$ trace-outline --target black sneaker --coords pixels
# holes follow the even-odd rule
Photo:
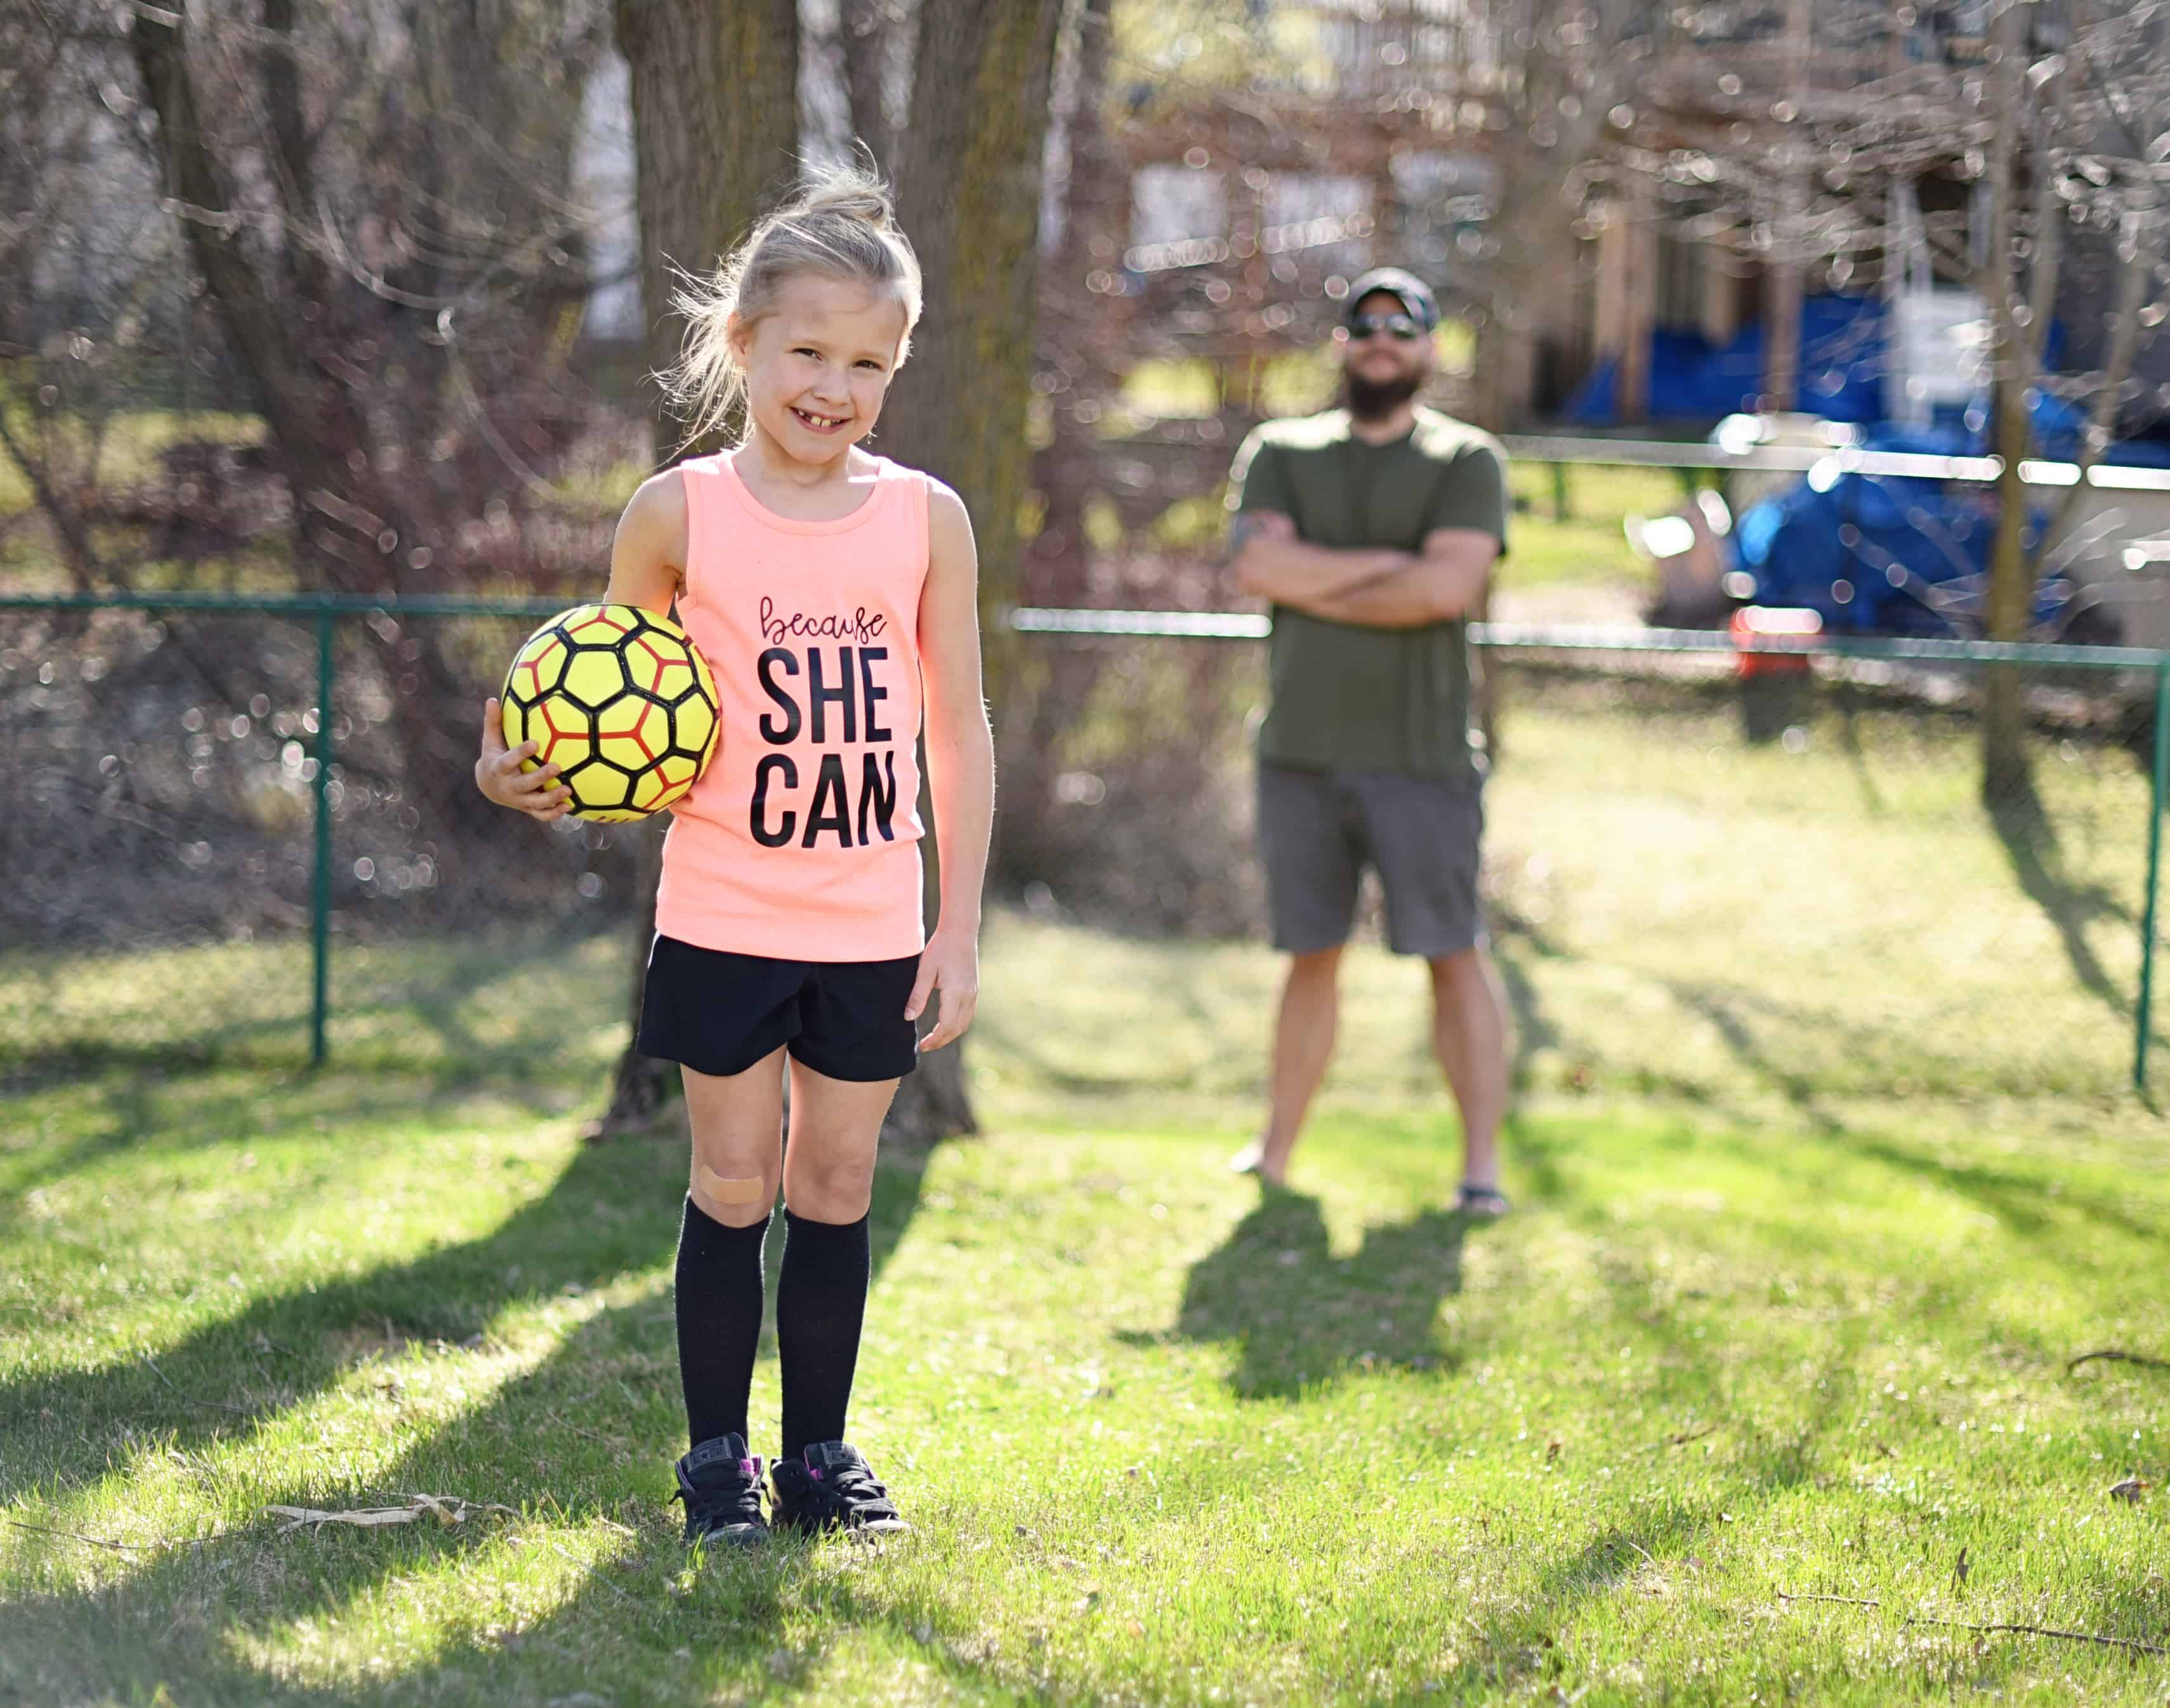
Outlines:
[[[778,1459],[769,1469],[771,1506],[777,1526],[810,1534],[833,1529],[864,1535],[902,1532],[909,1528],[858,1449],[841,1441],[809,1445],[801,1458]]]
[[[755,1546],[767,1540],[770,1530],[762,1511],[762,1461],[748,1454],[744,1438],[735,1433],[703,1442],[676,1464],[678,1492],[672,1497],[685,1503],[685,1540],[688,1543],[716,1537],[740,1546]]]

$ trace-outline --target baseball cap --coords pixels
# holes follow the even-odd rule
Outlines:
[[[1402,269],[1388,266],[1369,270],[1352,282],[1344,300],[1344,324],[1353,319],[1358,304],[1369,294],[1385,291],[1399,299],[1407,312],[1429,331],[1438,326],[1440,310],[1431,290],[1417,276]]]

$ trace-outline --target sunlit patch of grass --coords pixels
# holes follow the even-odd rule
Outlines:
[[[147,408],[126,411],[107,420],[95,446],[95,462],[88,461],[94,448],[89,440],[71,427],[58,451],[73,478],[87,485],[121,486],[145,480],[158,472],[161,456],[173,446],[190,440],[226,446],[252,446],[260,443],[265,430],[260,418],[244,414]],[[31,485],[11,457],[0,456],[0,518],[18,516],[30,510],[36,502]]]
[[[1499,572],[1502,584],[1519,589],[1563,584],[1610,584],[1642,588],[1652,583],[1651,571],[1628,545],[1622,526],[1626,516],[1665,515],[1683,502],[1683,489],[1672,471],[1587,465],[1569,466],[1564,471],[1565,511],[1562,514],[1560,475],[1553,465],[1517,460],[1510,465],[1510,486],[1516,511],[1510,522],[1510,554]]]
[[[621,511],[639,486],[655,470],[629,462],[603,468],[588,468],[562,476],[548,483],[553,495],[573,512],[596,518],[614,517]]]

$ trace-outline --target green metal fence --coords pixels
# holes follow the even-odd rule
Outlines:
[[[0,912],[13,968],[89,967],[110,949],[109,984],[74,995],[75,1019],[52,1020],[21,987],[4,1003],[7,1031],[32,1030],[62,1055],[119,1043],[148,1005],[232,1008],[263,1037],[292,1037],[302,1016],[264,989],[307,990],[307,1059],[320,1063],[334,1046],[370,1062],[374,1011],[406,1003],[438,1013],[494,978],[542,922],[595,945],[580,975],[621,979],[634,873],[625,837],[564,824],[544,837],[484,803],[467,780],[478,707],[528,627],[561,606],[558,600],[143,595],[1,595],[0,759],[13,772],[0,843],[19,877]],[[1072,700],[1045,680],[1018,682],[997,709],[998,726],[1039,720],[1007,774],[1009,878],[1032,915],[1047,897],[1078,896],[1080,915],[1130,927],[1241,933],[1255,923],[1256,882],[1241,784],[1243,720],[1264,689],[1254,649],[1266,619],[1224,612],[1020,610],[1009,621],[1020,634],[1075,643],[1035,654],[1083,663]],[[2117,893],[2071,931],[2074,958],[2104,960],[2087,976],[2130,992],[2114,1007],[2133,1021],[2129,1080],[2145,1086],[2151,1049],[2161,829],[2170,771],[2170,654],[2142,649],[1767,636],[1750,643],[1756,654],[1812,654],[1818,679],[1843,685],[1844,670],[1973,673],[2005,665],[2056,682],[2116,686],[2148,736],[2138,764],[2099,732],[2082,742],[2097,787],[2070,819]],[[1534,768],[1515,732],[1575,729],[1591,685],[1643,682],[1610,763],[1683,766],[1665,744],[1706,743],[1713,777],[1738,767],[1745,788],[1792,787],[1742,744],[1718,751],[1740,643],[1719,632],[1491,625],[1473,631],[1483,653],[1509,677],[1506,778],[1542,777],[1558,835],[1605,856],[1609,825],[1574,818],[1575,767]],[[166,729],[158,765],[170,824],[216,797],[229,773],[269,776],[275,830],[233,834],[215,858],[195,840],[147,877],[142,851],[113,829],[131,803],[105,777]],[[131,948],[207,943],[237,918],[277,953],[209,969],[174,956],[155,995],[103,1012],[115,979],[152,977]],[[1889,761],[1889,776],[1936,780],[1932,812],[1954,826],[1971,794],[1970,736],[1955,723],[1934,744]],[[168,626],[188,667],[158,677],[138,630]],[[1944,715],[1919,696],[1879,702],[1887,732]],[[1734,926],[1713,922],[1680,956],[1723,963]],[[50,902],[27,896],[19,874],[34,866],[52,875]],[[548,1047],[545,1014],[500,1053]],[[189,897],[222,886],[227,902],[182,921]],[[1785,993],[1781,969],[1758,974],[1770,1014]],[[1950,1017],[1922,1009],[1897,1023],[1932,1027]],[[1932,911],[1915,907],[1889,929],[1917,929]],[[1123,844],[1109,841],[1118,806],[1131,814]],[[427,779],[416,769],[423,746],[442,748]],[[472,965],[466,985],[445,968],[462,953]],[[404,750],[382,734],[404,708]],[[2099,1027],[2100,1004],[2063,1022]],[[2127,945],[2108,967],[2101,931]],[[120,675],[120,631],[140,643]],[[1029,825],[1034,790],[1055,804]],[[133,910],[105,905],[135,886]],[[222,660],[247,659],[208,689]],[[389,881],[436,862],[408,888]],[[2088,1083],[2125,1076],[2104,1064]]]
[[[1613,661],[1621,665],[1666,659],[1737,660],[1744,653],[1801,658],[1826,670],[1847,663],[1979,671],[2002,665],[2041,675],[2075,673],[2105,684],[2121,680],[2150,711],[2146,766],[2148,791],[2131,1063],[2132,1085],[2145,1089],[2151,1047],[2162,819],[2170,774],[2170,652],[2127,647],[2068,646],[1911,638],[1766,635],[1748,638],[1713,631],[1494,623],[1472,624],[1471,642],[1494,662],[1526,663],[1543,659]],[[1024,608],[1012,612],[1009,625],[1020,634],[1049,638],[1214,642],[1262,640],[1270,632],[1268,617],[1248,613]]]
[[[548,599],[430,597],[390,600],[317,595],[259,595],[174,592],[79,595],[0,594],[0,612],[88,619],[119,611],[168,619],[274,622],[304,630],[313,640],[313,700],[292,717],[296,734],[307,739],[306,771],[310,798],[307,932],[310,947],[309,1059],[320,1065],[329,1054],[331,1017],[338,735],[341,723],[340,642],[342,632],[353,627],[492,622],[498,625],[446,691],[457,694],[457,726],[443,730],[444,741],[473,747],[479,699],[490,691],[527,626],[563,608],[564,601]],[[103,659],[96,644],[77,637],[46,641],[52,652],[72,650]],[[464,805],[469,823],[487,827],[492,814],[478,797]],[[52,680],[55,659],[34,662],[41,682]],[[83,748],[82,761],[92,758],[95,740]],[[125,884],[128,874],[115,871],[114,885]],[[76,921],[57,921],[57,928],[72,931]],[[195,729],[202,728],[201,713],[191,711]]]

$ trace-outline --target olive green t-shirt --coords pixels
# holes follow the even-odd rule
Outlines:
[[[1460,619],[1411,629],[1388,629],[1334,622],[1276,605],[1269,644],[1269,703],[1258,739],[1262,760],[1312,770],[1344,767],[1441,777],[1465,774],[1473,766],[1469,722],[1471,667],[1465,625]],[[1421,406],[1408,435],[1378,446],[1354,436],[1346,409],[1262,423],[1241,446],[1231,470],[1230,510],[1274,510],[1289,515],[1304,542],[1328,547],[1417,550],[1430,530],[1449,526],[1488,531],[1506,547],[1505,453],[1493,437]]]

